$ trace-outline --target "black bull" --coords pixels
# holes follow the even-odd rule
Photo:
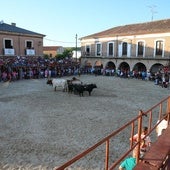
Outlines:
[[[85,85],[81,84],[77,84],[73,85],[73,90],[75,94],[76,92],[80,95],[78,96],[83,96],[84,91],[86,91],[90,94],[88,95],[91,96],[91,93],[94,88],[97,88],[96,84],[83,84]]]

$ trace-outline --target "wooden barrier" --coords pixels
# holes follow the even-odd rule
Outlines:
[[[168,125],[170,122],[170,96],[168,96],[168,97],[162,100],[144,113],[141,109],[139,112],[139,115],[112,133],[95,144],[74,157],[62,165],[55,168],[55,170],[64,170],[70,166],[74,163],[78,161],[101,146],[105,145],[105,170],[114,170],[131,152],[136,146],[138,147],[137,152],[137,166],[134,168],[137,170],[151,170],[156,170],[160,169],[160,167],[164,168],[163,170],[165,170],[164,165],[170,167],[169,163],[170,159],[168,155],[169,155],[170,143],[170,124],[167,129],[168,130],[165,130],[164,134],[161,135],[156,142],[151,145],[151,149],[146,153],[142,162],[141,161],[139,157],[140,152],[139,151],[141,139],[140,140],[143,119],[144,115],[148,117],[148,123],[149,131],[147,135],[146,136],[150,135],[155,130],[158,125],[158,123],[152,125],[152,119],[155,108],[159,115],[158,119],[160,120],[160,119],[164,113],[168,113]],[[137,131],[139,135],[138,140],[138,141],[135,145],[132,140],[130,143],[130,149],[129,149],[124,153],[122,153],[118,159],[113,162],[110,162],[109,158],[110,154],[110,145],[111,139],[115,138],[120,132],[122,132],[128,128],[131,127],[130,138],[132,138],[134,134],[135,124],[137,121]]]
[[[156,170],[170,168],[168,164],[169,164],[170,159],[169,154],[170,156],[170,124],[161,136],[159,136],[156,142],[152,144],[148,152],[146,152],[140,163],[138,163],[134,170],[150,169]]]

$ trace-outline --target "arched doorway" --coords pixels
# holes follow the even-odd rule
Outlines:
[[[91,74],[92,69],[92,65],[90,61],[86,60],[88,61],[85,61],[84,68],[84,72],[88,74]]]
[[[106,64],[105,69],[105,73],[104,74],[108,76],[112,76],[115,75],[116,68],[115,64],[111,61],[110,61]]]
[[[126,78],[129,76],[130,71],[130,67],[128,63],[124,62],[122,62],[119,66],[117,72],[118,76]]]
[[[111,61],[110,61],[106,64],[106,68],[110,69],[114,69],[114,71],[116,67],[115,64]]]
[[[119,68],[118,69],[122,71],[129,71],[130,69],[130,67],[128,63],[124,62],[122,62],[119,66]]]
[[[102,73],[103,65],[101,61],[96,61],[94,65],[94,71],[95,75],[101,75]]]
[[[137,71],[140,72],[145,71],[146,72],[147,71],[146,66],[142,63],[136,63],[134,66],[133,71]]]
[[[153,67],[150,68],[150,72],[153,74],[155,74],[157,72],[161,71],[163,69],[163,65],[159,63],[157,63],[151,66]]]

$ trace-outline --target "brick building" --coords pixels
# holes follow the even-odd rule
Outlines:
[[[45,35],[41,34],[31,31],[21,28],[17,27],[15,23],[10,24],[12,25],[7,24],[2,21],[0,23],[0,57],[22,56],[42,56],[43,54],[43,37],[45,37]]]
[[[161,20],[143,23],[139,23],[135,24],[119,26],[97,33],[80,38],[81,44],[81,51],[82,55],[81,60],[81,64],[85,67],[97,67],[109,68],[117,70],[117,69],[122,70],[122,69],[131,71],[135,70],[139,71],[143,70],[148,71],[155,72],[166,65],[168,65],[170,60],[170,19],[164,19],[166,20]]]
[[[58,54],[62,54],[64,52],[64,48],[61,46],[44,46],[43,49],[43,53],[44,55],[48,55],[50,57],[54,57]]]

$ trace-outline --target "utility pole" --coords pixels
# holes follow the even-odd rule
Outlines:
[[[77,33],[75,39],[76,37],[76,63],[77,61]]]

